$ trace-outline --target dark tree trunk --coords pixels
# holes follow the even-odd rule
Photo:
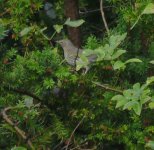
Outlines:
[[[65,0],[64,3],[65,11],[65,15],[66,17],[72,19],[70,20],[75,20],[79,19],[79,11],[78,4],[78,0]],[[68,27],[68,31],[69,39],[71,40],[73,44],[79,48],[81,47],[81,40],[80,29],[78,28]]]

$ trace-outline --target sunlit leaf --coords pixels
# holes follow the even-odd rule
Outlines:
[[[142,106],[140,103],[135,103],[137,104],[133,105],[133,109],[136,114],[139,115],[141,114]]]
[[[72,27],[78,27],[82,25],[85,21],[83,19],[77,20],[75,20],[71,21],[69,17],[64,24],[69,26]]]
[[[154,14],[154,4],[153,3],[149,3],[145,8],[143,12],[141,13],[144,14]]]
[[[148,147],[152,149],[153,150],[154,150],[154,141],[149,141],[146,145],[146,147]]]
[[[28,150],[26,148],[22,147],[13,147],[15,148],[11,148],[11,150]]]
[[[141,60],[136,58],[134,58],[127,60],[125,63],[125,64],[130,63],[141,63],[142,61]]]
[[[116,61],[113,66],[114,70],[117,70],[125,67],[125,64],[121,61]]]
[[[125,98],[121,95],[115,95],[114,98],[113,96],[111,100],[115,101]]]
[[[57,33],[60,33],[63,28],[63,25],[55,25],[53,26]]]
[[[133,106],[138,104],[138,102],[134,100],[135,101],[130,101],[124,105],[123,109],[126,110],[124,109],[129,109],[133,108]]]
[[[148,85],[154,82],[154,76],[150,76],[152,77],[147,78],[146,84]]]
[[[123,54],[126,53],[126,50],[119,50],[113,54],[112,57],[113,60],[118,58],[119,57]]]
[[[128,101],[124,98],[125,99],[118,100],[116,106],[116,108],[118,108],[125,105],[127,102]]]
[[[150,102],[149,104],[149,108],[152,109],[154,109],[154,102]]]
[[[154,64],[154,60],[153,60],[148,63]]]
[[[25,105],[29,108],[33,106],[33,98],[31,97],[26,96],[24,100]]]

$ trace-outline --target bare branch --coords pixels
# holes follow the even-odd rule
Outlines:
[[[32,143],[30,139],[29,140],[27,135],[26,137],[26,133],[22,130],[20,128],[19,129],[17,125],[13,123],[13,122],[8,116],[6,113],[7,113],[7,111],[14,109],[16,108],[14,107],[6,107],[8,108],[4,108],[1,112],[2,117],[8,124],[12,126],[15,130],[21,137],[24,141],[26,141],[28,146],[33,150],[34,150],[33,144]]]
[[[109,35],[110,32],[108,26],[105,16],[103,8],[103,0],[100,0],[100,8],[102,17],[104,24],[106,30],[108,35]]]
[[[85,117],[86,116],[84,116],[77,125],[73,131],[70,137],[66,146],[66,149],[64,150],[68,150],[68,148],[70,144],[72,138],[75,132],[80,125],[83,121]]]
[[[92,81],[92,83],[98,86],[103,88],[103,89],[115,92],[122,94],[124,93],[122,92],[124,91],[113,88],[107,86],[99,83],[97,82]]]

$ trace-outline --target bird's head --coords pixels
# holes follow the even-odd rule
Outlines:
[[[60,44],[63,48],[70,44],[72,42],[68,39],[61,39],[63,40],[55,41],[59,44]]]

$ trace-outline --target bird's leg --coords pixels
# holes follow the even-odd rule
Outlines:
[[[89,66],[86,66],[84,71],[83,74],[86,75],[90,68]]]

